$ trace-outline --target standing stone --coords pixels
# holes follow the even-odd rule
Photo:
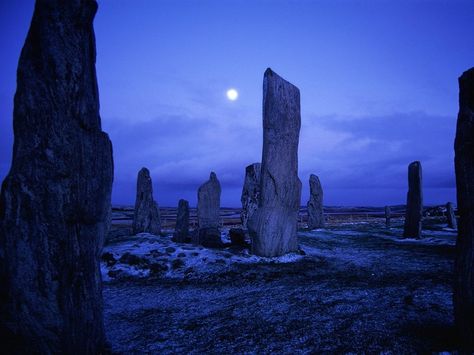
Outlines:
[[[386,228],[390,228],[391,224],[391,211],[390,206],[385,206],[385,216]]]
[[[309,179],[310,191],[310,198],[307,204],[308,218],[308,229],[324,228],[323,198],[323,192],[321,184],[319,179],[315,174],[311,174]]]
[[[214,172],[211,172],[209,180],[199,187],[198,192],[198,204],[197,208],[198,230],[195,235],[193,243],[202,245],[206,247],[217,248],[222,246],[220,230],[220,201],[221,189],[220,184]]]
[[[407,195],[406,216],[405,214],[404,232],[403,236],[408,237],[421,238],[423,205],[422,186],[422,170],[420,161],[415,161],[410,164],[408,168],[408,184],[409,186]]]
[[[138,172],[137,183],[137,189],[133,225],[133,233],[136,234],[145,232],[157,235],[161,233],[160,213],[158,205],[153,198],[153,193],[152,182],[148,168],[143,168]]]
[[[102,131],[95,66],[96,57],[93,21],[97,8],[96,0],[63,1],[55,0],[37,0],[30,28],[19,61],[17,75],[17,88],[14,101],[14,142],[12,164],[2,186],[0,201],[0,336],[3,353],[72,353],[95,354],[101,352],[105,341],[103,319],[101,277],[99,265],[109,212],[113,174],[112,145],[107,135]]]
[[[453,204],[450,202],[449,201],[446,205],[446,213],[448,225],[448,227],[453,229],[457,229],[457,222],[454,211]]]
[[[173,241],[180,243],[186,243],[189,233],[189,204],[187,200],[181,199],[179,201],[177,213],[176,224],[175,231],[173,237]]]
[[[459,216],[458,235],[456,246],[454,297],[455,322],[459,336],[462,342],[462,350],[466,353],[474,352],[474,151],[473,147],[474,141],[474,68],[470,68],[459,79],[459,110],[455,143],[455,164],[457,195],[457,204]]]
[[[301,183],[298,177],[298,146],[301,121],[300,112],[300,94],[298,88],[280,77],[269,68],[265,71],[263,83],[263,144],[259,206],[248,222],[248,227],[252,240],[252,252],[258,255],[269,257],[278,256],[290,252],[298,250],[297,231],[297,221],[301,195]]]
[[[255,163],[246,167],[246,172],[244,184],[241,197],[242,210],[241,215],[241,220],[243,228],[247,230],[247,224],[249,219],[253,214],[257,208],[260,194],[260,181],[261,163]]]

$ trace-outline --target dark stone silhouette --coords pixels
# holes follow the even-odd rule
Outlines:
[[[423,206],[422,183],[422,170],[420,161],[415,161],[410,164],[408,168],[408,187],[406,211],[403,236],[408,237],[421,238]]]
[[[194,232],[193,243],[202,245],[206,247],[217,248],[222,246],[220,230],[220,201],[221,189],[220,184],[214,172],[211,172],[209,180],[199,187],[198,192],[198,205],[197,207],[198,231]]]
[[[252,252],[258,255],[269,257],[282,255],[289,252],[298,250],[297,232],[297,219],[301,196],[301,183],[298,177],[298,151],[299,133],[301,124],[300,109],[300,94],[298,88],[280,77],[269,68],[265,71],[263,83],[263,144],[259,206],[248,222],[248,227],[252,240]]]
[[[161,234],[161,228],[160,213],[158,205],[153,198],[153,191],[152,182],[148,168],[143,168],[138,172],[137,183],[137,190],[133,226],[133,233],[136,234],[145,232],[157,235]]]
[[[458,232],[456,247],[454,298],[455,321],[458,333],[462,343],[462,350],[467,353],[474,352],[474,147],[474,68],[470,68],[459,79],[459,110],[455,142],[455,164],[457,195],[457,206],[459,215]]]
[[[242,209],[241,214],[241,220],[243,228],[247,230],[247,224],[249,219],[258,207],[258,203],[260,194],[260,181],[261,163],[255,163],[246,167],[246,173],[241,198]]]
[[[385,206],[385,216],[386,228],[390,228],[391,224],[391,211],[390,206]]]
[[[229,231],[229,236],[231,240],[231,245],[239,247],[244,247],[248,246],[245,240],[245,233],[243,229],[237,228],[231,228]]]
[[[103,323],[101,277],[99,266],[101,252],[107,228],[113,173],[112,146],[107,134],[102,133],[95,67],[96,56],[93,21],[97,8],[97,1],[87,0],[68,1],[50,0],[38,0],[18,65],[17,86],[14,102],[14,141],[12,165],[2,186],[0,204],[0,345],[3,352],[24,353],[73,353],[94,354],[102,351],[105,340]]]
[[[446,215],[447,219],[448,227],[453,229],[457,229],[457,221],[455,216],[453,204],[450,202],[449,201],[446,205]]]
[[[188,241],[189,229],[189,204],[187,200],[181,199],[179,202],[178,206],[176,224],[175,231],[173,235],[173,241],[180,243],[184,243]]]
[[[308,218],[308,229],[315,229],[324,227],[323,199],[323,192],[321,184],[319,179],[315,174],[311,174],[309,179],[310,191],[310,198],[307,204]]]

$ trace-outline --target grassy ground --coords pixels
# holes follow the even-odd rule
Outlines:
[[[288,262],[275,262],[269,259],[243,263],[230,261],[226,266],[208,273],[191,272],[190,277],[166,277],[118,278],[104,283],[105,321],[109,340],[113,351],[120,353],[142,352],[165,353],[348,353],[427,353],[454,350],[453,325],[451,292],[454,232],[447,232],[435,221],[427,226],[427,237],[421,241],[404,241],[397,238],[401,233],[400,226],[387,230],[377,223],[332,226],[323,231],[301,232],[299,236],[302,249],[307,254]]]

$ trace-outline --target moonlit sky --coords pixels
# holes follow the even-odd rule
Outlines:
[[[406,203],[407,167],[411,161],[420,160],[423,167],[425,205],[455,201],[454,159],[453,145],[458,104],[457,78],[474,64],[473,25],[474,1],[449,0],[345,1],[340,0],[312,1],[186,1],[102,0],[95,21],[97,48],[97,67],[103,128],[111,137],[114,147],[115,174],[113,204],[134,204],[136,175],[143,165],[150,169],[154,184],[155,198],[161,206],[176,206],[179,198],[187,198],[195,206],[198,185],[208,179],[210,171],[215,171],[222,185],[222,206],[239,206],[245,166],[261,160],[262,130],[261,106],[263,73],[268,66],[300,88],[302,120],[299,149],[299,176],[303,183],[302,205],[308,200],[308,180],[311,173],[317,174],[323,182],[325,205],[381,205]],[[7,174],[11,162],[13,101],[18,57],[29,26],[34,4],[33,0],[16,0],[0,2],[0,179]],[[229,88],[235,88],[240,95],[236,101],[227,100],[226,93]]]

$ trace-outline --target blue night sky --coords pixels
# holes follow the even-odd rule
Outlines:
[[[97,48],[97,67],[103,128],[111,137],[114,147],[115,174],[113,203],[134,204],[136,175],[141,166],[149,167],[154,182],[155,198],[161,206],[176,206],[179,198],[186,198],[195,206],[198,186],[207,179],[211,170],[216,172],[222,186],[222,206],[239,206],[245,166],[261,159],[262,131],[261,124],[262,80],[265,69],[269,67],[300,88],[302,119],[299,150],[299,176],[303,183],[302,205],[308,200],[308,180],[311,173],[318,174],[325,190],[325,205],[380,205],[405,203],[407,186],[407,164],[420,159],[423,167],[425,205],[455,201],[454,159],[453,145],[458,104],[457,78],[474,64],[473,28],[474,1],[441,0],[353,1],[332,0],[322,1],[148,1],[102,0],[95,21]],[[0,133],[0,179],[4,178],[10,165],[12,144],[12,115],[17,63],[33,10],[33,0],[17,0],[0,2]],[[240,91],[238,100],[231,102],[226,97],[226,90],[232,87]]]

